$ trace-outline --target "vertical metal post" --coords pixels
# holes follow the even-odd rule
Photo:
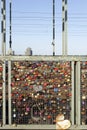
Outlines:
[[[11,110],[12,112],[11,107],[11,61],[8,61],[8,110],[9,116],[8,114],[9,118],[9,125],[13,124],[12,123],[11,116]]]
[[[3,67],[3,125],[7,124],[6,123],[6,62],[4,60]]]
[[[6,54],[6,0],[1,0],[1,27],[2,41],[2,55],[5,56]]]
[[[65,0],[65,55],[67,55],[67,50],[68,52],[67,47],[67,0]]]
[[[80,90],[80,84],[81,86],[80,79],[80,72],[81,74],[80,69],[80,61],[78,61],[76,65],[76,125],[80,125],[81,123],[81,103]]]
[[[9,49],[8,54],[11,55],[13,54],[12,47],[12,0],[9,0]]]
[[[62,0],[62,55],[66,54],[65,53],[65,17],[64,13],[65,9],[65,5],[64,0]]]
[[[9,28],[10,32],[9,43],[9,47],[11,50],[12,46],[12,36],[11,38],[12,32],[12,25],[11,27],[12,22],[11,17],[12,5],[12,0],[10,0],[9,5],[9,13],[10,15],[9,20],[10,24]]]
[[[71,117],[72,125],[74,125],[74,107],[75,109],[74,102],[74,90],[75,92],[74,87],[74,61],[72,61],[71,63],[72,73],[71,74],[72,78],[71,76],[72,89],[72,93],[71,106],[72,110],[71,108]]]
[[[53,49],[53,56],[55,56],[55,0],[53,0],[53,43],[52,41]]]
[[[62,55],[67,55],[67,0],[62,0]]]

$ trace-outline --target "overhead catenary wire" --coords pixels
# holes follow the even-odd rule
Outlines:
[[[24,26],[31,25],[31,27],[33,28],[32,25],[34,26],[34,28],[41,25],[41,23],[43,24],[44,27],[47,23],[49,26],[51,25],[49,22],[51,21],[52,17],[47,16],[47,17],[39,16],[38,17],[37,16],[35,17],[35,16],[26,16],[26,17],[23,16],[20,17],[20,16],[17,16],[17,17],[15,16],[15,17],[13,17],[14,22],[13,25],[16,25],[17,26],[17,23],[15,24],[15,22],[21,20],[21,24],[18,24],[19,26],[22,25],[22,21]],[[76,24],[76,27],[78,24],[81,23],[81,21],[87,22],[86,17],[83,18],[83,16],[82,17],[81,16],[79,17],[78,16],[76,17],[71,15],[71,16],[68,16],[68,25],[70,25],[71,24],[72,26],[75,26],[73,25],[74,22]],[[58,26],[61,26],[61,20],[60,20],[61,19],[61,17],[55,17],[56,23],[55,26],[59,25]],[[42,22],[37,24],[36,23],[35,24],[34,23],[32,24],[33,25],[29,24],[30,21],[34,20],[34,21],[37,21]],[[28,23],[26,22],[25,25],[24,25],[24,22],[23,22],[25,19],[27,19]],[[60,22],[60,25],[59,24],[57,24],[57,21],[59,21]],[[80,22],[78,23],[78,21]],[[28,21],[29,18],[29,21]],[[83,26],[83,24],[82,25]],[[81,19],[81,20],[80,19]],[[59,20],[60,20],[60,21]],[[79,21],[80,20],[80,21]],[[35,26],[36,25],[36,26]]]
[[[49,34],[47,33],[51,33],[51,37],[52,35],[52,29],[50,29],[52,26],[52,13],[48,12],[38,12],[40,11],[36,12],[26,11],[21,11],[13,10],[13,14],[12,18],[13,20],[13,24],[12,22],[13,27],[12,29],[14,33],[13,32],[13,36],[15,32],[15,35],[22,35],[20,34],[29,35],[44,35],[42,36]],[[78,33],[78,36],[82,36],[86,33],[87,19],[87,13],[83,14],[85,13],[69,13],[68,16],[68,26],[70,31],[69,32],[69,36],[75,35],[74,36],[76,37]],[[55,15],[56,24],[55,24],[57,32],[56,30],[55,35],[59,35],[59,30],[61,34],[61,12],[55,12],[56,16]],[[7,31],[7,35],[9,32],[10,31]],[[46,31],[43,30],[46,28]],[[32,23],[32,24],[30,23],[31,21]],[[20,22],[21,19],[21,24]],[[8,27],[7,28],[8,30]]]

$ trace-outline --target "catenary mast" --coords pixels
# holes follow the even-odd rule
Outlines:
[[[2,56],[5,56],[6,54],[6,0],[1,0],[1,32],[2,38],[1,36],[2,42],[2,48],[1,46],[2,50]]]
[[[53,49],[53,56],[55,56],[55,0],[53,0],[53,43],[52,41]]]
[[[8,54],[10,55],[13,54],[12,47],[12,0],[9,0],[9,50]]]
[[[12,1],[10,0],[9,4],[9,8],[10,10],[9,11],[10,15],[9,19],[10,25],[9,30],[10,28],[10,32],[9,45],[10,50],[12,47],[12,36],[11,38],[12,32],[12,28],[11,23],[12,25],[11,21],[12,23],[11,16],[11,11],[12,5]]]
[[[67,0],[62,0],[62,55],[67,55]]]

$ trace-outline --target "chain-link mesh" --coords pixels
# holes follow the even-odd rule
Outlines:
[[[65,116],[65,118],[70,119],[71,117],[70,112],[71,114],[71,95],[72,97],[71,90],[71,64],[70,62],[66,62],[60,61],[61,62],[47,61],[38,61],[34,62],[26,61],[14,61],[12,62],[11,79],[11,86],[12,94],[11,92],[12,110],[12,123],[21,124],[55,124],[55,120],[58,113],[63,113]]]

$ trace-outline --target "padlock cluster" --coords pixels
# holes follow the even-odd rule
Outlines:
[[[71,63],[66,61],[67,62],[59,61],[61,62],[49,61],[13,61],[11,67],[11,91],[12,111],[12,123],[19,124],[55,124],[55,121],[56,117],[59,113],[63,113],[65,117],[66,118],[70,120],[71,116],[70,114],[71,112],[71,98],[72,94],[71,79]]]
[[[86,125],[87,125],[87,62],[86,61],[82,61],[84,62],[81,62],[81,124]]]
[[[2,93],[3,89],[2,90],[3,86],[3,65],[1,61],[0,63],[0,124],[2,124],[2,118],[3,112],[2,107],[3,109],[2,105],[3,107],[3,98],[1,97],[3,97]]]

